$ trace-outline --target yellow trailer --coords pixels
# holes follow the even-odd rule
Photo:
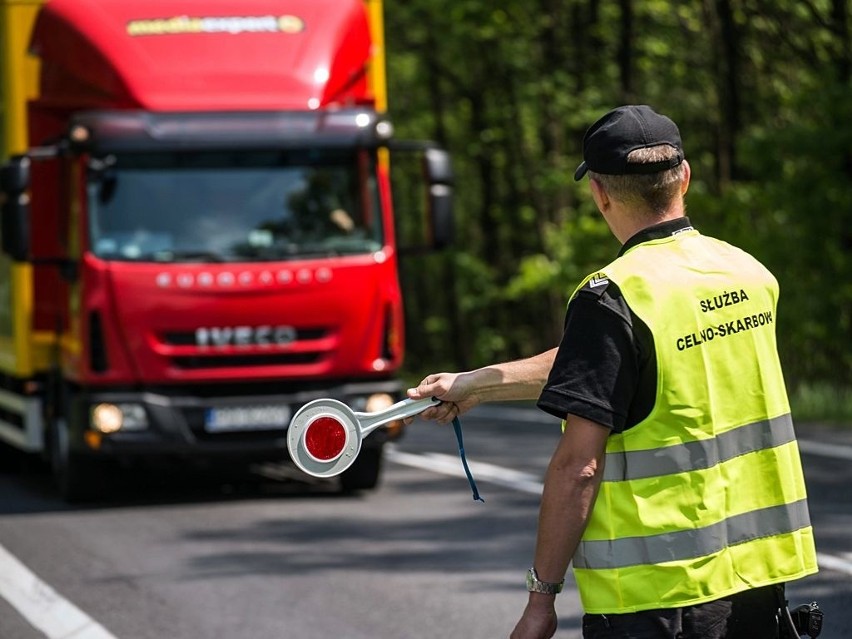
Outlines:
[[[0,436],[25,450],[40,451],[42,435],[39,400],[31,394],[36,391],[34,382],[30,381],[39,365],[47,361],[44,353],[39,354],[31,321],[33,301],[32,265],[25,262],[14,262],[4,253],[0,253],[0,373],[17,382],[0,389]],[[44,0],[0,0],[0,162],[28,150],[27,102],[37,95],[39,66],[38,59],[28,53],[29,39],[35,18]],[[21,428],[23,422],[28,423],[28,428]]]

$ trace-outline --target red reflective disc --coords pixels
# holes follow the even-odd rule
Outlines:
[[[305,435],[305,446],[308,452],[315,458],[321,461],[326,461],[334,459],[342,453],[346,444],[346,429],[343,423],[334,418],[325,416],[316,419],[309,426]]]

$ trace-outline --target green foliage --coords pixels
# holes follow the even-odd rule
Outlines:
[[[825,383],[802,383],[795,390],[790,398],[791,406],[794,417],[798,422],[815,421],[840,424],[849,424],[852,420],[852,394],[848,387],[841,387]]]
[[[572,172],[580,160],[582,133],[601,113],[623,102],[647,103],[672,116],[680,125],[694,178],[687,200],[691,219],[701,230],[743,247],[768,265],[782,285],[778,341],[793,388],[826,381],[852,386],[852,171],[852,64],[849,5],[842,0],[718,0],[711,2],[593,0],[510,0],[496,4],[482,0],[385,0],[391,112],[401,136],[435,138],[453,153],[456,175],[457,247],[444,258],[418,258],[402,269],[409,310],[416,309],[418,320],[409,324],[409,350],[414,359],[459,368],[536,353],[559,340],[566,298],[582,277],[612,259],[619,250],[589,198],[586,183],[573,183]]]
[[[822,381],[852,385],[852,251],[849,218],[852,207],[852,191],[848,177],[852,130],[845,121],[852,96],[852,88],[835,86],[807,91],[788,97],[786,124],[782,129],[772,122],[755,124],[746,134],[741,145],[743,164],[751,179],[732,183],[719,197],[704,193],[691,199],[710,220],[715,233],[755,254],[776,274],[782,289],[779,312],[779,343],[793,387],[809,382]],[[809,118],[795,117],[807,111]]]

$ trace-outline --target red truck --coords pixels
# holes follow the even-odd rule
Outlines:
[[[451,233],[452,174],[448,154],[430,143],[395,143],[386,115],[382,0],[0,0],[0,223],[0,441],[49,460],[64,498],[75,499],[96,495],[112,463],[168,457],[181,460],[280,459],[286,456],[286,428],[291,414],[310,399],[334,397],[359,410],[381,409],[399,399],[401,384],[395,377],[404,357],[403,302],[400,288],[389,169],[393,145],[422,154],[430,238],[435,248],[448,243]],[[345,489],[369,489],[378,483],[384,445],[402,425],[371,435],[356,463],[341,479]]]

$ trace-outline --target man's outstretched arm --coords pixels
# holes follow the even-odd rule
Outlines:
[[[417,387],[408,390],[408,397],[414,399],[434,397],[443,401],[441,405],[428,409],[421,414],[423,418],[437,421],[441,423],[448,423],[456,416],[469,410],[478,404],[493,401],[534,400],[538,398],[551,370],[558,349],[555,348],[529,358],[496,364],[461,373],[438,373],[427,376]]]

